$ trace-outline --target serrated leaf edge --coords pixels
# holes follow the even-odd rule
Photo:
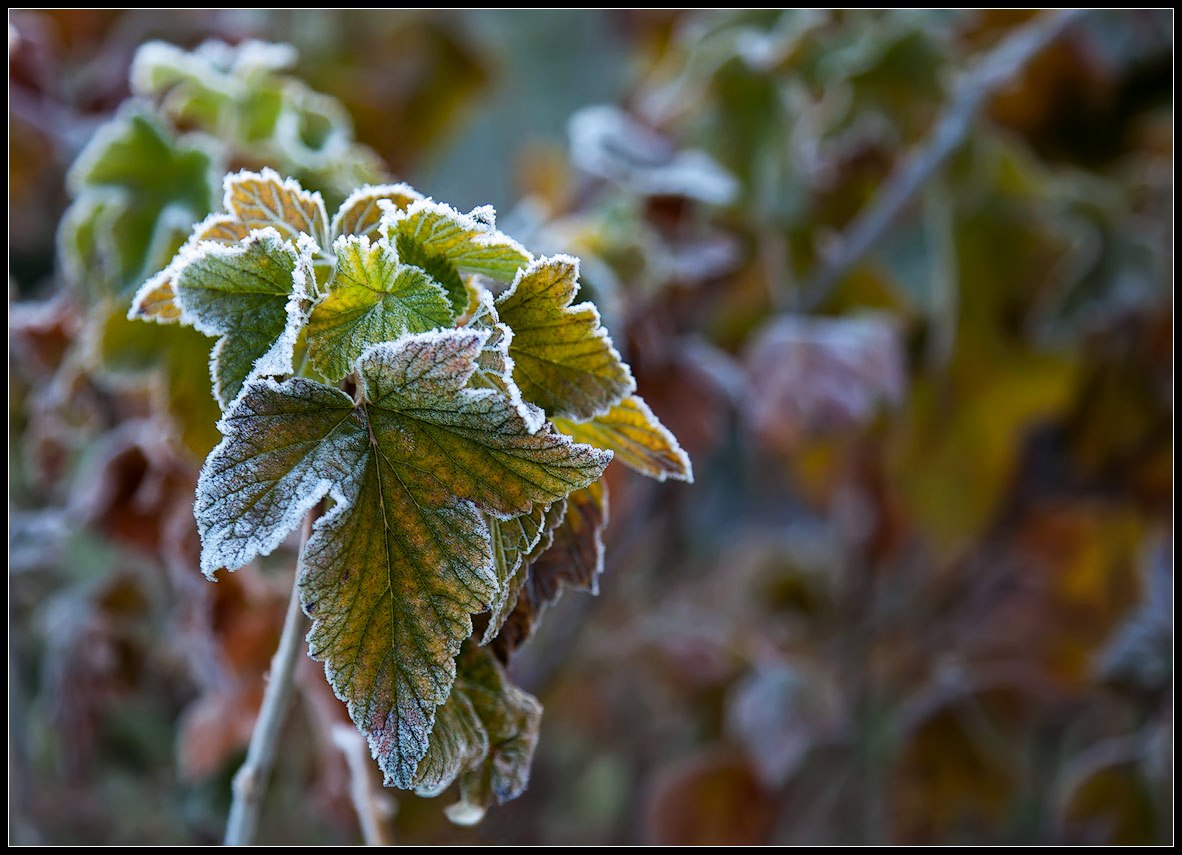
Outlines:
[[[179,291],[175,298],[181,311],[180,322],[218,340],[211,352],[209,367],[215,397],[225,414],[242,399],[252,380],[267,375],[284,375],[294,373],[294,348],[300,332],[307,320],[317,295],[313,289],[315,280],[310,251],[315,241],[299,241],[299,248],[289,240],[285,240],[275,229],[269,227],[254,231],[246,238],[236,244],[225,244],[214,241],[201,241],[183,248],[178,255],[177,275],[194,262],[214,255],[226,258],[246,254],[257,242],[273,241],[294,260],[292,290],[285,305],[287,320],[283,331],[267,351],[256,360],[244,381],[238,395],[231,401],[226,402],[216,370],[222,352],[228,341],[227,332],[196,317],[187,309]]]

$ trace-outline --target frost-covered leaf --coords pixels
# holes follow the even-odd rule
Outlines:
[[[495,218],[490,207],[479,208],[466,216],[448,205],[428,200],[418,200],[390,219],[392,232],[414,241],[429,254],[443,256],[460,271],[481,274],[500,281],[511,281],[518,270],[532,260],[530,253],[516,241],[495,228]]]
[[[573,442],[551,428],[532,434],[507,400],[493,392],[465,387],[487,333],[446,329],[373,346],[358,360],[359,402],[333,388],[296,377],[281,384],[266,380],[252,384],[221,422],[226,438],[208,460],[199,482],[197,510],[203,545],[202,566],[207,573],[238,566],[275,548],[311,507],[328,495],[334,504],[316,524],[304,552],[299,583],[305,611],[315,619],[308,638],[312,657],[324,661],[329,680],[369,742],[391,785],[413,787],[416,767],[426,752],[436,708],[447,699],[454,676],[454,658],[472,629],[470,615],[486,608],[498,590],[485,512],[507,518],[553,502],[599,478],[611,455]]]
[[[431,737],[431,745],[416,775],[416,789],[421,795],[436,796],[458,778],[460,800],[446,809],[447,815],[455,824],[472,825],[479,821],[492,803],[504,803],[521,795],[527,786],[543,708],[535,698],[509,682],[502,668],[488,651],[468,642],[457,660],[457,679],[447,703],[439,710]]]
[[[487,514],[493,554],[493,564],[499,586],[497,595],[490,607],[490,615],[481,643],[486,645],[495,637],[514,607],[528,574],[528,562],[552,542],[553,531],[565,514],[565,500],[560,500],[549,506],[535,505],[531,512],[504,521]]]
[[[557,600],[565,588],[598,593],[598,576],[603,572],[604,554],[603,532],[608,522],[608,498],[606,488],[601,480],[571,494],[567,498],[565,512],[559,525],[554,529],[550,546],[534,555],[528,567],[527,576],[514,608],[490,646],[502,661],[507,661],[513,652],[532,635],[546,608]]]
[[[495,228],[495,217],[491,208],[479,208],[467,216],[444,204],[422,198],[402,211],[394,201],[380,203],[387,213],[384,228],[404,262],[422,267],[447,290],[456,314],[462,314],[468,306],[468,295],[459,276],[460,271],[479,274],[501,281],[511,281],[520,268],[528,264],[533,258],[520,244]]]
[[[351,235],[377,236],[385,208],[378,201],[385,201],[400,210],[405,210],[413,203],[423,198],[419,193],[405,183],[361,187],[352,193],[342,204],[332,220],[331,231],[334,236]]]
[[[467,326],[488,331],[488,337],[482,349],[470,382],[474,387],[498,390],[508,396],[515,407],[532,431],[539,429],[545,421],[545,413],[538,407],[525,401],[513,377],[514,362],[509,353],[514,331],[501,322],[491,293],[481,287],[476,298],[476,305],[467,321]]]
[[[309,355],[315,367],[329,380],[337,381],[350,370],[353,363],[369,345],[396,339],[406,333],[417,333],[451,325],[454,318],[444,290],[419,268],[402,264],[384,239],[374,243],[365,235],[338,239],[334,247],[336,266],[329,295],[314,308],[308,326]]]
[[[195,226],[186,244],[169,265],[144,283],[134,296],[128,318],[164,323],[179,322],[182,313],[176,299],[176,279],[191,256],[188,249],[206,241],[211,241],[227,245],[236,243],[249,235],[250,229],[233,216],[222,214],[211,214]]]
[[[212,353],[210,365],[215,395],[224,408],[235,399],[251,378],[292,373],[294,344],[307,316],[313,280],[310,257],[268,228],[231,247],[209,242],[195,247],[177,277],[177,297],[183,321],[205,334],[220,338]]]
[[[519,274],[510,289],[497,298],[496,305],[501,320],[514,331],[509,351],[515,363],[513,376],[525,399],[543,408],[548,414],[582,420],[604,413],[636,389],[629,369],[615,349],[594,305],[588,302],[571,306],[578,289],[578,261],[570,256],[559,255],[537,260]]]
[[[574,422],[560,418],[553,420],[557,428],[578,441],[615,451],[617,460],[638,472],[661,481],[671,478],[692,483],[693,478],[691,461],[672,434],[656,417],[643,399],[636,395],[631,395],[602,415],[593,418],[586,422]]]
[[[189,138],[177,139],[150,115],[137,109],[127,109],[100,130],[78,157],[67,178],[68,189],[77,198],[64,215],[58,237],[60,260],[66,279],[92,296],[123,296],[167,263],[194,223],[213,207],[215,157],[205,146]]]
[[[250,231],[271,227],[286,239],[296,240],[299,234],[306,234],[314,240],[320,249],[325,250],[329,247],[328,218],[321,194],[304,190],[295,179],[285,179],[268,167],[259,172],[242,171],[225,177],[223,205],[227,212]]]

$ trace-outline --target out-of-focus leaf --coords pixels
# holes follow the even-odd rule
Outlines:
[[[1078,782],[1066,798],[1061,820],[1065,824],[1066,838],[1079,845],[1116,845],[1149,846],[1160,841],[1155,829],[1160,821],[1153,793],[1140,765],[1128,760],[1099,766]]]
[[[509,682],[501,667],[489,652],[469,642],[463,648],[457,661],[456,681],[449,699],[438,711],[430,739],[430,746],[415,774],[416,791],[421,795],[436,796],[458,778],[461,799],[446,810],[449,819],[460,825],[471,825],[480,821],[489,806],[512,800],[524,792],[528,783],[542,710],[536,699]]]
[[[692,464],[672,433],[662,425],[642,398],[632,394],[611,408],[606,414],[596,416],[585,422],[574,422],[558,417],[553,420],[557,428],[578,441],[614,451],[618,460],[641,474],[663,481],[667,478],[693,483]]]
[[[1168,691],[1172,674],[1172,550],[1163,542],[1153,550],[1148,562],[1148,580],[1143,603],[1106,645],[1097,664],[1100,675],[1108,682],[1142,692],[1155,693]]]
[[[1019,781],[1022,746],[998,739],[999,728],[1015,714],[1012,693],[1000,691],[954,699],[930,711],[905,738],[904,746],[887,788],[894,839],[911,843],[950,839],[982,839],[1002,822]]]
[[[575,166],[597,176],[615,181],[631,191],[656,196],[682,196],[715,205],[726,205],[733,201],[739,191],[736,180],[709,155],[699,150],[676,150],[670,142],[610,104],[583,108],[571,117],[569,124],[571,158]]]
[[[757,335],[746,357],[750,383],[745,414],[759,438],[770,447],[789,449],[808,438],[851,430],[870,421],[881,404],[898,405],[905,391],[904,360],[896,326],[889,321],[876,317],[825,319],[784,316],[777,319]]]
[[[339,390],[301,379],[253,384],[221,423],[228,436],[203,468],[196,508],[203,540],[202,569],[234,568],[275,548],[310,508],[329,495],[334,505],[317,523],[304,552],[300,580],[302,602],[314,621],[309,637],[311,655],[326,662],[327,674],[393,785],[412,787],[416,766],[425,754],[436,707],[447,699],[461,641],[471,633],[470,615],[487,607],[497,590],[488,531],[480,510],[508,517],[554,501],[598,478],[611,455],[570,441],[550,428],[531,435],[508,401],[493,392],[465,388],[486,335],[472,331],[440,331],[372,347],[357,363],[362,397],[357,405]]]
[[[128,108],[95,135],[69,171],[68,186],[75,199],[61,221],[58,240],[60,265],[67,280],[94,301],[104,297],[125,297],[144,280],[167,263],[193,223],[209,212],[214,202],[214,175],[219,163],[208,147],[190,138],[178,139],[149,113],[137,108]]]
[[[401,264],[395,252],[383,239],[371,244],[368,236],[339,238],[333,248],[336,264],[328,296],[313,308],[307,329],[309,358],[325,378],[334,381],[341,379],[365,349],[373,344],[394,340],[406,333],[419,333],[451,325],[454,317],[447,296],[442,287],[417,267]]]
[[[159,110],[178,126],[199,128],[238,152],[253,166],[273,165],[308,186],[325,192],[334,205],[360,184],[382,179],[382,167],[374,152],[354,140],[351,118],[335,98],[313,91],[300,80],[278,73],[296,62],[296,53],[290,46],[247,39],[235,46],[212,40],[189,52],[162,42],[148,42],[138,50],[130,73],[133,91],[159,104]]]
[[[214,396],[209,367],[210,339],[193,329],[177,326],[163,326],[130,321],[123,305],[97,310],[92,329],[95,351],[103,373],[124,382],[148,383],[167,414],[174,433],[196,457],[202,458],[218,443],[219,435],[215,426],[220,415],[218,403]]]
[[[826,726],[834,717],[815,685],[811,685],[798,670],[785,666],[757,668],[731,689],[727,709],[727,729],[746,749],[751,763],[757,771],[760,779],[769,789],[776,790],[793,776]]]
[[[222,771],[247,745],[261,704],[265,678],[278,641],[285,605],[282,589],[264,584],[260,574],[239,573],[201,591],[208,601],[190,615],[182,627],[187,634],[184,641],[197,660],[192,667],[202,693],[185,707],[180,720],[176,747],[179,773],[188,780],[201,780]]]
[[[512,287],[497,298],[496,307],[502,321],[514,331],[508,350],[514,361],[513,376],[526,400],[543,408],[547,413],[582,420],[604,413],[635,390],[635,381],[601,324],[598,311],[591,302],[571,306],[578,289],[578,262],[569,255],[538,259],[519,275]]]

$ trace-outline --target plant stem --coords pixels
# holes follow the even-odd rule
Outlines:
[[[273,658],[263,699],[250,741],[246,759],[233,779],[233,798],[225,835],[225,845],[251,845],[256,835],[263,797],[276,757],[278,741],[291,699],[295,667],[303,640],[304,619],[298,591],[298,562],[297,570],[278,648]],[[304,517],[299,553],[300,560],[310,534],[315,508]]]
[[[926,140],[898,165],[869,207],[859,215],[846,232],[836,252],[801,289],[800,308],[806,311],[815,309],[850,271],[889,231],[897,216],[949,155],[966,139],[980,110],[990,97],[1024,68],[1028,62],[1059,35],[1067,25],[1083,14],[1083,10],[1060,10],[1041,14],[1008,36],[966,75],[949,105]]]
[[[373,769],[367,745],[364,739],[351,724],[337,724],[332,727],[331,736],[333,742],[345,758],[350,778],[350,796],[355,809],[366,845],[392,845],[394,841],[389,832],[389,822],[394,804],[373,787]]]

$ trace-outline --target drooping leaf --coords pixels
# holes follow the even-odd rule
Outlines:
[[[603,415],[597,416],[585,422],[575,422],[559,417],[554,419],[555,426],[578,441],[614,451],[618,460],[641,474],[663,481],[667,478],[693,483],[692,464],[672,433],[657,419],[643,399],[632,394]]]
[[[578,289],[578,261],[572,257],[559,255],[540,259],[520,273],[510,289],[497,298],[496,305],[501,320],[514,331],[509,351],[514,361],[514,378],[526,400],[543,408],[549,415],[584,420],[604,413],[636,389],[630,370],[614,347],[594,305],[587,303],[571,306]]]
[[[309,355],[315,367],[328,379],[335,381],[347,374],[353,363],[369,345],[396,339],[406,333],[417,333],[451,325],[454,318],[446,295],[441,287],[417,267],[402,264],[384,239],[372,244],[365,235],[338,239],[334,247],[336,266],[329,295],[313,309],[308,327]]]
[[[608,492],[602,481],[597,481],[584,488],[573,492],[568,496],[566,513],[554,534],[552,545],[535,559],[531,568],[530,587],[539,602],[555,602],[563,587],[598,594],[598,578],[603,573],[604,559],[603,533],[609,520]]]
[[[472,629],[470,615],[486,608],[498,589],[485,512],[507,518],[553,502],[599,478],[611,455],[573,442],[551,428],[531,434],[508,401],[497,393],[465,387],[487,333],[446,329],[373,346],[358,360],[359,400],[356,404],[337,389],[302,379],[254,382],[221,422],[227,437],[210,457],[199,481],[197,511],[203,544],[202,567],[208,573],[237,566],[275,548],[311,507],[328,495],[334,504],[316,524],[304,552],[299,583],[305,611],[315,619],[308,638],[312,656],[325,662],[328,678],[368,740],[391,785],[412,787],[416,768],[426,751],[437,707],[447,699],[454,677],[454,658]]]
[[[208,335],[220,337],[211,355],[210,368],[217,400],[226,408],[239,394],[251,378],[292,373],[294,344],[307,316],[314,281],[309,254],[282,240],[274,229],[267,228],[232,247],[211,243],[196,246],[177,277],[177,298],[184,322]]]
[[[533,556],[527,568],[523,568],[524,581],[512,612],[505,618],[498,635],[491,642],[492,649],[501,660],[507,662],[514,651],[532,635],[546,608],[557,600],[565,587],[597,594],[599,576],[603,571],[604,553],[603,532],[608,521],[608,500],[606,488],[601,480],[571,494],[567,497],[565,511],[560,524],[554,529],[551,544]]]
[[[499,586],[498,594],[490,606],[490,616],[480,644],[488,644],[497,634],[514,607],[528,574],[528,563],[552,542],[553,530],[561,521],[565,514],[565,500],[559,500],[548,507],[536,505],[530,513],[502,521],[490,515],[486,519],[490,532],[494,566]]]
[[[71,168],[66,182],[75,200],[62,219],[58,240],[62,268],[68,280],[94,298],[105,296],[123,297],[167,263],[195,222],[207,213],[214,203],[215,156],[205,145],[188,138],[177,139],[148,114],[138,109],[127,109],[97,133]]]
[[[380,224],[386,208],[378,203],[383,200],[400,210],[405,210],[413,203],[423,198],[419,193],[405,183],[361,187],[352,193],[342,204],[332,220],[331,227],[332,234],[337,237],[345,235],[358,235],[377,236]]]
[[[436,796],[459,778],[460,800],[446,809],[449,819],[460,825],[472,825],[480,820],[490,805],[514,799],[526,790],[543,707],[535,698],[509,682],[502,668],[488,651],[468,641],[457,660],[457,679],[447,703],[439,710],[431,736],[430,747],[416,774],[416,791],[421,795]]]

